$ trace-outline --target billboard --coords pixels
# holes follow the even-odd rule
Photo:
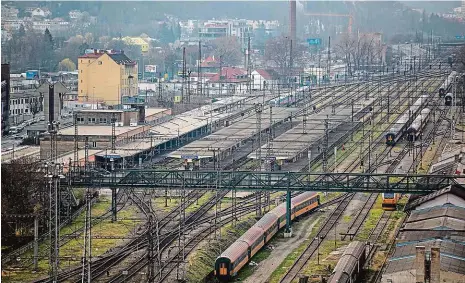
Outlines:
[[[157,65],[145,65],[145,72],[150,73],[156,73],[157,71]]]
[[[308,38],[307,41],[308,44],[311,45],[320,45],[321,43],[321,38]]]

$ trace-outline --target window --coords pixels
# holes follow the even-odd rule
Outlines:
[[[88,60],[88,63],[90,63],[90,60]]]
[[[26,105],[27,103],[29,103],[29,99],[27,98],[25,100]],[[32,100],[32,99],[31,99]],[[31,101],[32,102],[32,101]]]
[[[28,110],[27,108],[23,111],[26,113],[28,113],[29,108]]]
[[[80,73],[84,72],[82,71],[84,70],[80,70]]]
[[[83,81],[84,80],[81,80],[81,84]]]
[[[95,142],[92,142],[92,147],[96,148],[97,146],[97,142],[93,141]]]
[[[21,99],[21,104],[24,104],[24,99]]]
[[[91,117],[93,118],[88,118],[88,123],[95,123],[96,120],[95,117]]]
[[[84,118],[82,117],[77,117],[77,122],[82,124],[83,122],[84,124]]]
[[[83,90],[81,88],[81,93],[83,93]]]
[[[100,117],[99,122],[102,123],[106,124],[107,122],[107,118],[101,118]]]
[[[102,65],[102,61],[98,61],[98,65]]]

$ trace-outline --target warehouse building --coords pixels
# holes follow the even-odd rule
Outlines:
[[[465,283],[465,187],[454,185],[419,198],[410,204],[407,208],[413,210],[401,229],[397,241],[394,252],[388,261],[387,267],[382,277],[382,283],[408,283],[412,282],[421,283],[438,283],[442,282],[457,283]]]

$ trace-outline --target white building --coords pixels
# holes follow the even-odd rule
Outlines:
[[[3,20],[8,19],[17,19],[17,18],[19,11],[14,7],[2,6],[1,9],[1,16]]]
[[[271,69],[255,69],[251,74],[253,82],[252,90],[263,90],[276,89],[278,86],[279,80],[279,76],[277,72]]]
[[[83,13],[81,11],[77,10],[73,10],[68,13],[70,19],[73,20],[80,19],[82,17]]]

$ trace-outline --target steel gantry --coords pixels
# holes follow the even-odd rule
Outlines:
[[[222,190],[228,190],[233,189],[247,191],[267,190],[274,191],[318,191],[341,192],[373,192],[382,193],[386,192],[420,194],[436,191],[440,187],[465,181],[465,176],[453,175],[407,174],[365,173],[319,173],[297,172],[280,172],[274,171],[270,172],[256,171],[196,171],[164,170],[123,170],[116,172],[113,176],[92,174],[89,179],[82,176],[71,177],[69,181],[73,187],[86,187],[91,185],[95,187],[135,188],[158,189],[162,188],[171,189],[199,189],[214,188]]]

